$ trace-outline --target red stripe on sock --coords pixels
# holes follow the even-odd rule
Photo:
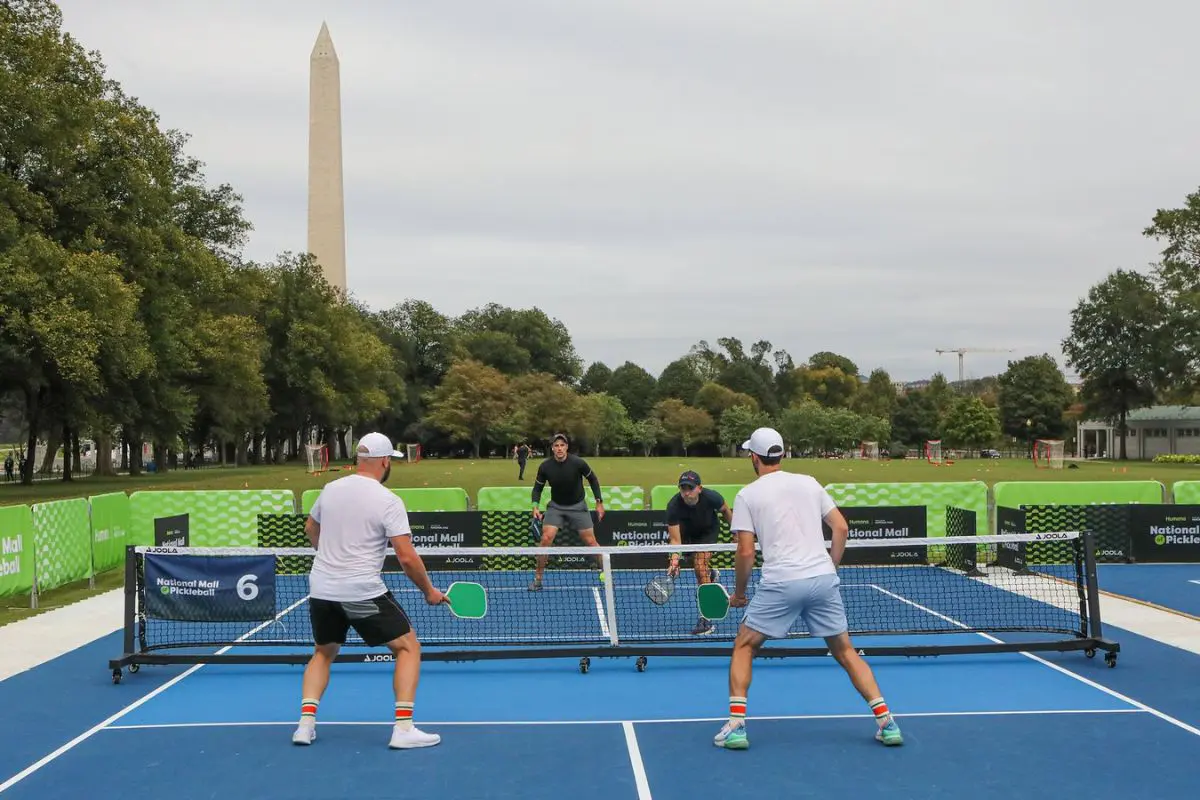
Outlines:
[[[397,708],[395,711],[395,715],[397,719],[408,719],[412,718],[413,714],[413,710],[410,708],[406,709],[402,708]]]
[[[886,704],[881,703],[873,708],[873,711],[876,717],[881,717],[886,715],[889,713],[888,708]]]
[[[301,710],[302,714],[311,714],[315,715],[317,710],[317,706],[313,704],[302,704]]]
[[[731,714],[736,714],[745,715],[746,709],[746,704],[733,704],[731,703],[729,707]]]

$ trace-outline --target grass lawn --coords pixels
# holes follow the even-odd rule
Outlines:
[[[1047,481],[1157,480],[1169,486],[1179,480],[1200,480],[1200,467],[1195,465],[1098,462],[1079,463],[1079,469],[1045,470],[1035,468],[1030,461],[1012,459],[963,461],[937,468],[923,461],[870,462],[847,460],[787,460],[786,469],[810,473],[823,483],[926,482],[981,480],[990,485],[1002,481]],[[0,483],[0,505],[25,504],[120,491],[131,492],[142,490],[292,489],[298,498],[303,492],[349,473],[347,465],[334,465],[335,470],[320,476],[307,476],[302,463],[288,465],[179,471],[133,478],[85,478],[69,482],[40,482],[30,487]],[[715,458],[629,458],[588,458],[604,485],[642,485],[648,497],[652,485],[673,484],[684,469],[695,469],[708,484],[746,483],[754,478],[749,459]],[[394,487],[462,487],[473,500],[481,486],[532,486],[538,462],[528,464],[524,483],[518,482],[516,463],[509,460],[428,459],[413,465],[394,465],[388,485]],[[28,595],[0,598],[0,626],[122,585],[120,569],[96,576],[96,590],[90,590],[84,581],[42,595],[38,610],[29,610]]]

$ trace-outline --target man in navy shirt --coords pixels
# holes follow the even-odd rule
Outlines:
[[[719,492],[702,487],[700,476],[696,472],[688,470],[681,475],[678,482],[679,491],[667,504],[667,524],[671,544],[717,544],[720,529],[719,521],[722,516],[728,524],[732,519],[732,511]],[[693,552],[692,563],[698,585],[719,579],[718,571],[709,567],[711,552]],[[711,621],[700,618],[692,631],[692,635],[706,635],[715,630]],[[668,573],[671,577],[677,577],[679,572],[680,553],[673,553],[671,557]]]

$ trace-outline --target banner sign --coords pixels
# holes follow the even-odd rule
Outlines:
[[[473,511],[450,511],[446,512],[408,512],[412,543],[417,549],[434,547],[443,548],[477,548],[483,546],[482,513]],[[422,556],[426,569],[449,570],[477,570],[482,568],[482,556]],[[386,560],[384,571],[402,571],[393,551]]]
[[[1130,527],[1132,550],[1134,561],[1146,562],[1200,563],[1200,505],[1137,505],[1130,507]]]
[[[189,621],[232,622],[273,620],[276,615],[274,557],[270,555],[256,556],[202,556],[147,553],[144,557],[145,613],[151,618]]]
[[[189,531],[190,523],[189,514],[183,514],[157,518],[153,519],[154,535],[154,544],[158,547],[188,547],[190,538]]]
[[[0,597],[22,593],[28,593],[32,589],[34,580],[34,540],[32,515],[29,505],[0,507]]]
[[[884,539],[927,538],[927,509],[923,506],[861,506],[857,507],[840,507],[849,527],[849,539]],[[927,548],[923,546],[908,547],[847,547],[841,563],[845,565],[884,564],[927,564]],[[826,541],[832,541],[832,531],[824,522],[822,526]]]

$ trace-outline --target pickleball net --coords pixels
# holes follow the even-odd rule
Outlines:
[[[428,660],[580,656],[727,655],[745,610],[733,607],[704,634],[695,634],[700,616],[691,553],[735,553],[736,544],[682,546],[418,548],[434,585],[444,591],[455,581],[479,583],[487,593],[487,614],[479,619],[459,619],[444,606],[431,606],[390,558],[382,577],[410,618]],[[922,538],[851,539],[838,572],[852,637],[871,640],[859,649],[869,655],[932,655],[1030,650],[1102,650],[1114,657],[1119,647],[1102,636],[1091,533],[1065,532]],[[307,593],[314,551],[307,548],[191,548],[131,547],[127,549],[125,653],[110,665],[220,662],[305,663],[312,648]],[[774,641],[764,655],[826,655],[825,645],[797,620],[786,639]],[[684,554],[674,588],[665,602],[653,602],[646,584],[665,575],[671,552]],[[339,658],[344,661],[380,660],[380,648],[367,648],[352,630]],[[529,591],[537,555],[550,557],[540,591]],[[733,595],[735,569],[724,567],[714,577]],[[751,598],[762,578],[760,551],[748,586]]]

